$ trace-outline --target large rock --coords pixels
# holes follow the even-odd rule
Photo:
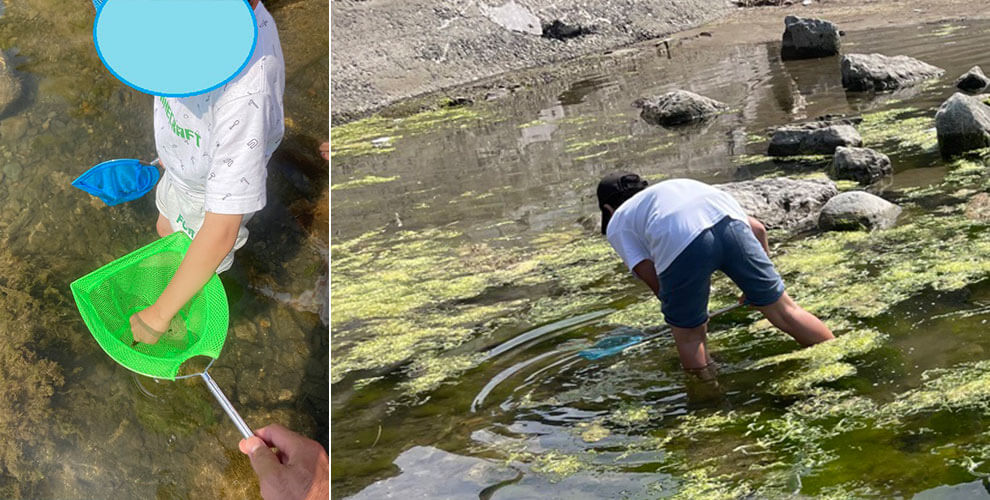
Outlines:
[[[879,54],[848,54],[842,57],[841,67],[842,83],[847,90],[859,91],[876,90],[891,90],[916,84],[942,75],[944,70],[907,56],[886,56]]]
[[[892,173],[892,167],[888,156],[868,148],[840,147],[836,148],[830,172],[830,176],[834,179],[842,179],[856,181],[863,185],[869,185]]]
[[[838,191],[834,183],[826,179],[818,179],[800,180],[780,177],[722,184],[715,186],[734,197],[748,214],[758,219],[769,228],[799,231],[813,228],[817,222],[819,213],[828,200],[837,195]]]
[[[781,57],[785,60],[816,58],[838,55],[840,48],[840,36],[839,31],[835,24],[825,20],[786,16],[785,21],[785,31],[782,38]]]
[[[969,71],[958,78],[955,83],[956,87],[962,90],[972,92],[977,92],[986,88],[990,83],[990,81],[979,66],[974,66]]]
[[[640,99],[635,102],[634,106],[641,108],[641,118],[648,122],[664,126],[675,126],[700,121],[710,117],[728,107],[723,103],[685,90],[678,90],[650,98]]]
[[[19,78],[15,75],[11,66],[6,56],[0,53],[0,118],[4,115],[10,106],[20,98],[23,90],[22,84]]]
[[[857,147],[862,145],[862,138],[853,126],[846,124],[836,124],[829,122],[819,121],[787,126],[776,129],[773,134],[768,149],[768,156],[789,156],[811,154],[833,154],[836,148],[842,146],[850,146]]]
[[[839,194],[828,201],[822,209],[818,221],[819,228],[823,230],[870,230],[885,229],[893,226],[901,211],[900,207],[879,197],[864,191],[853,191]]]
[[[935,122],[939,147],[941,154],[945,158],[967,151],[990,146],[990,107],[981,100],[986,96],[970,96],[960,93],[955,93],[940,106],[935,116]]]

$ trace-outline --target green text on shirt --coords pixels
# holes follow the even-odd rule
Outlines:
[[[171,128],[174,133],[179,137],[183,139],[190,140],[195,136],[196,144],[196,148],[200,147],[200,134],[192,129],[183,128],[178,125],[173,112],[168,102],[164,96],[160,96],[159,99],[162,104]]]

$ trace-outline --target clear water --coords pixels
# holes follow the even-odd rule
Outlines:
[[[0,306],[6,312],[0,322],[0,411],[0,498],[259,498],[253,473],[236,446],[241,437],[200,381],[162,382],[137,376],[112,362],[101,350],[82,323],[69,290],[69,282],[157,238],[154,227],[157,211],[151,196],[113,208],[70,186],[72,180],[94,164],[113,158],[154,158],[151,97],[127,89],[104,69],[92,45],[93,6],[88,2],[28,0],[6,6],[0,19],[0,45],[25,82],[25,94],[0,121]],[[252,427],[280,422],[327,443],[327,330],[318,315],[269,298],[261,288],[295,293],[312,287],[323,270],[325,255],[287,208],[304,196],[283,173],[307,167],[279,157],[270,164],[269,206],[249,224],[252,240],[239,252],[234,269],[222,276],[230,301],[231,326],[223,353],[210,372]],[[325,77],[312,79],[312,61],[327,58],[325,30],[307,29],[308,39],[295,34],[291,26],[308,27],[311,19],[326,19],[326,5],[316,2],[285,10],[286,1],[268,5],[287,36],[282,39],[289,69],[287,112],[297,126],[288,130],[286,142],[325,135],[328,86]],[[171,28],[150,26],[149,31],[167,35]],[[318,124],[302,132],[298,125]],[[320,165],[314,150],[312,165]],[[274,264],[284,271],[273,275]]]
[[[490,353],[426,392],[410,394],[406,384],[418,374],[404,361],[342,374],[332,387],[333,493],[369,499],[393,495],[456,498],[656,498],[692,491],[701,497],[813,495],[943,498],[988,497],[981,451],[988,413],[978,407],[949,407],[920,413],[893,427],[852,416],[816,426],[768,431],[766,426],[781,425],[798,400],[772,391],[774,382],[800,374],[793,365],[759,370],[745,368],[758,359],[795,350],[794,344],[762,333],[720,339],[715,356],[728,367],[715,388],[684,379],[669,340],[624,356],[589,362],[574,358],[573,351],[611,331],[607,317],[576,318],[593,311],[612,312],[648,298],[614,266],[617,279],[592,277],[580,296],[589,302],[572,312],[561,309],[534,323],[522,315],[479,324],[470,338],[449,348],[429,344],[421,350],[453,354]],[[536,248],[539,235],[574,228],[576,220],[596,210],[593,188],[602,173],[622,167],[653,177],[684,176],[718,183],[763,175],[762,167],[741,166],[734,158],[766,151],[759,137],[769,127],[828,114],[856,114],[895,109],[912,110],[905,116],[930,116],[951,92],[954,78],[982,60],[990,34],[989,24],[970,21],[847,33],[843,51],[910,55],[947,69],[939,83],[879,96],[844,93],[837,58],[781,63],[778,44],[725,45],[719,50],[674,46],[671,58],[651,43],[578,62],[577,76],[557,78],[495,102],[474,104],[482,117],[416,133],[382,130],[394,151],[334,158],[332,185],[374,176],[387,180],[333,191],[333,243],[344,247],[369,231],[381,229],[384,238],[353,244],[370,256],[367,266],[381,265],[404,244],[401,232],[457,231],[454,247],[503,249],[506,254]],[[926,382],[925,370],[957,367],[984,359],[990,288],[980,279],[957,293],[919,292],[862,324],[888,335],[881,348],[853,359],[856,375],[824,385],[831,390],[847,390],[881,407]],[[631,106],[633,99],[679,87],[728,102],[734,110],[702,128],[671,131],[645,124]],[[887,146],[896,173],[886,192],[895,198],[905,189],[939,182],[949,168],[934,151]],[[507,282],[436,306],[449,308],[538,301],[557,292],[552,286]],[[345,359],[361,345],[386,335],[358,321],[342,321],[332,330],[334,359]],[[676,434],[687,417],[730,419],[705,433]],[[713,320],[712,331],[727,331],[756,321],[744,311]],[[584,434],[603,421],[611,432],[605,437]],[[345,268],[334,280],[362,280]],[[644,445],[666,436],[676,436],[667,446]],[[544,326],[545,330],[523,342],[511,342]],[[762,437],[771,451],[761,451],[753,436]],[[742,487],[755,484],[769,488],[756,493]],[[836,295],[852,283],[833,283]],[[810,435],[827,426],[828,435]],[[695,473],[708,466],[707,479]]]

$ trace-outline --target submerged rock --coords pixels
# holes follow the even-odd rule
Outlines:
[[[838,189],[834,183],[826,179],[801,180],[780,177],[722,184],[715,186],[734,197],[748,214],[758,219],[768,228],[798,231],[812,228],[816,223],[820,211],[827,201],[838,194]]]
[[[633,105],[642,109],[640,117],[648,122],[664,126],[673,126],[700,121],[710,117],[727,108],[724,103],[685,90],[678,90],[655,97],[637,100]]]
[[[892,57],[879,54],[846,54],[842,60],[841,65],[842,85],[848,90],[856,91],[879,90],[891,90],[916,84],[929,79],[940,76],[944,73],[943,69],[926,63],[917,59],[901,55]]]
[[[784,60],[815,58],[837,55],[840,49],[840,36],[838,28],[832,22],[820,19],[802,18],[788,15],[785,19],[785,30],[783,37],[780,57]]]
[[[981,91],[990,85],[990,81],[979,66],[974,66],[969,71],[958,78],[955,83],[956,87],[962,90],[973,92]]]
[[[872,194],[862,191],[854,191],[840,194],[829,200],[822,209],[818,222],[819,228],[823,230],[871,230],[886,229],[893,226],[902,209],[898,206]]]
[[[0,53],[0,116],[4,115],[10,106],[20,98],[23,91],[23,87],[21,81],[14,75],[13,70],[6,56]]]
[[[829,173],[832,178],[837,179],[854,180],[863,185],[869,185],[892,173],[892,167],[888,156],[868,148],[841,147],[836,148],[831,169]]]
[[[960,93],[955,93],[940,106],[935,116],[935,122],[939,149],[944,159],[963,152],[990,146],[990,107],[981,100],[980,96],[970,96]]]
[[[838,146],[852,146],[857,147],[862,144],[862,138],[853,126],[845,124],[834,124],[824,121],[786,126],[774,130],[768,149],[768,156],[788,156],[818,154],[833,154]]]

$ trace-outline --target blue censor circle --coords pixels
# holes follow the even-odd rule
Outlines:
[[[105,0],[99,7],[94,26],[94,40],[99,57],[114,76],[132,88],[150,94],[169,97],[182,97],[208,92],[228,82],[246,66],[253,52],[257,38],[257,25],[253,10],[247,0]]]

